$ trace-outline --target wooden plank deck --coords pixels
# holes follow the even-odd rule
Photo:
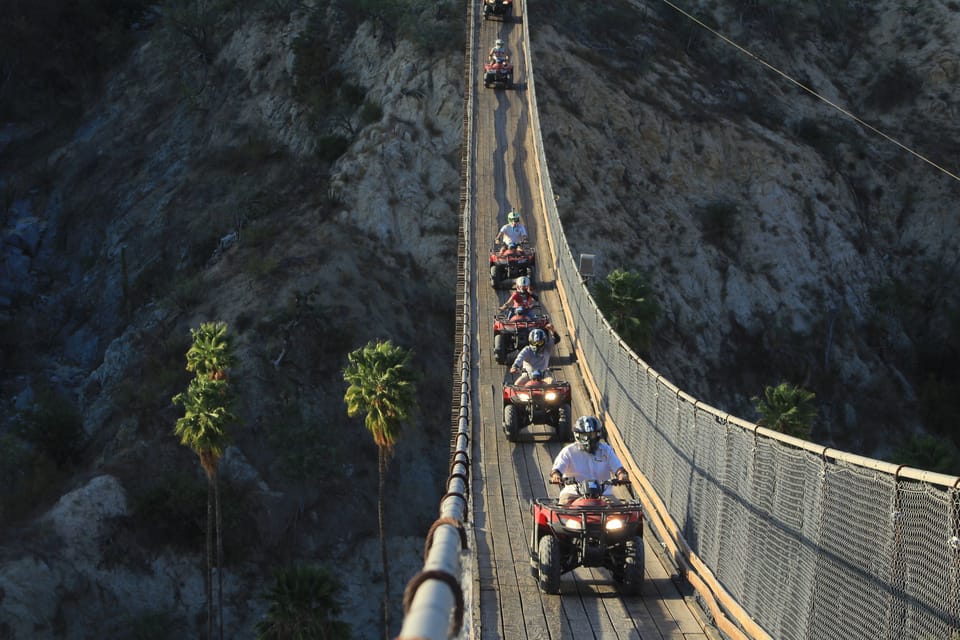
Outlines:
[[[504,91],[484,88],[478,72],[474,90],[477,153],[473,159],[477,190],[471,195],[474,209],[475,283],[473,419],[472,516],[476,543],[479,614],[474,622],[475,637],[483,639],[536,640],[596,638],[654,640],[670,639],[699,640],[720,636],[705,633],[702,618],[671,580],[672,567],[664,567],[648,533],[646,537],[645,582],[640,596],[623,597],[605,569],[579,569],[563,576],[560,596],[541,594],[530,571],[528,546],[532,529],[531,499],[557,493],[547,482],[552,462],[564,443],[553,442],[544,428],[523,431],[517,444],[508,442],[501,428],[502,416],[501,386],[507,378],[507,367],[494,362],[492,320],[497,306],[507,297],[507,290],[494,291],[487,283],[488,250],[510,207],[518,208],[538,252],[535,286],[560,335],[567,336],[546,241],[538,230],[545,220],[538,206],[540,185],[534,167],[534,149],[524,90]],[[477,11],[479,61],[497,37],[504,39],[513,55],[516,82],[522,83],[529,59],[522,46],[522,25],[516,22],[483,21]],[[554,365],[562,365],[562,377],[571,381],[573,390],[573,417],[594,412],[566,341],[562,340]],[[519,2],[518,15],[524,15],[525,3]]]

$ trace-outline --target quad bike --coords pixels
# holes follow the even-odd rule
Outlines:
[[[550,323],[549,317],[539,305],[535,305],[524,315],[513,315],[511,310],[499,311],[494,317],[493,329],[494,335],[494,356],[498,364],[507,364],[509,355],[519,351],[527,345],[529,332],[533,329],[538,328],[545,329]]]
[[[498,18],[502,20],[506,20],[508,15],[512,12],[513,0],[484,0],[483,9],[483,19]]]
[[[555,379],[549,382],[544,381],[544,371],[536,371],[531,374],[528,382],[520,385],[510,384],[503,385],[502,395],[503,399],[503,428],[508,441],[515,441],[520,429],[533,424],[548,424],[555,429],[555,439],[562,441],[573,441],[570,419],[571,411],[571,391],[569,382]]]
[[[500,248],[496,245],[491,248],[489,260],[490,268],[491,286],[495,288],[503,281],[507,279],[513,279],[523,276],[533,278],[536,254],[535,249],[526,243],[518,245],[516,251],[501,252]]]
[[[603,494],[606,487],[631,483],[614,479],[602,481],[594,480],[575,481],[565,477],[564,484],[577,485],[578,498],[562,506],[555,498],[538,498],[532,501],[533,529],[530,544],[530,568],[542,592],[559,594],[561,575],[579,567],[604,567],[610,571],[615,582],[621,583],[627,595],[639,595],[643,579],[645,552],[643,541],[643,510],[638,500],[619,501]]]
[[[484,85],[487,89],[488,87],[513,89],[513,66],[508,57],[502,56],[484,65]]]

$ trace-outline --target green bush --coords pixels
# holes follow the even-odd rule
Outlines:
[[[365,126],[378,121],[383,117],[383,110],[381,106],[368,100],[365,100],[360,110],[359,118],[361,126]]]
[[[316,155],[319,160],[325,162],[332,162],[344,154],[350,145],[350,140],[341,135],[336,135],[330,134],[328,135],[323,135],[319,137],[316,149]]]
[[[182,40],[206,63],[212,62],[218,46],[218,22],[231,8],[232,0],[168,0],[162,6],[162,15],[163,25]]]
[[[339,596],[343,590],[341,582],[325,568],[309,566],[292,566],[277,571],[273,586],[262,596],[268,604],[265,616],[256,626],[258,640],[285,640],[293,638],[321,638],[329,640],[348,640],[352,637],[350,625],[338,619],[342,611],[342,603]]]
[[[796,437],[809,440],[814,421],[816,417],[816,408],[813,403],[815,397],[814,393],[786,382],[782,382],[775,387],[767,386],[762,397],[755,397],[751,399],[759,416],[757,423],[762,426]]]
[[[731,201],[722,200],[712,202],[703,207],[696,212],[704,240],[718,246],[722,245],[732,238],[739,212],[737,205]]]
[[[643,354],[649,349],[653,338],[653,332],[660,309],[655,299],[647,277],[639,273],[618,268],[608,274],[606,279],[594,282],[591,291],[598,307],[613,328],[633,350]]]
[[[137,526],[145,532],[146,541],[158,546],[169,545],[175,548],[193,550],[203,548],[205,536],[207,488],[204,480],[184,473],[160,478],[157,484],[150,487],[140,494],[132,497],[132,514]]]
[[[17,436],[53,461],[60,470],[78,461],[85,438],[81,416],[75,407],[65,398],[51,391],[41,391],[38,396],[35,408],[21,413],[18,417],[18,423],[15,431]]]
[[[128,615],[122,619],[121,629],[115,637],[119,640],[175,640],[186,637],[186,623],[174,615],[173,611],[157,610]]]
[[[57,485],[64,475],[57,467],[51,458],[36,450],[21,439],[9,434],[0,435],[0,522],[10,522],[30,512]]]
[[[960,475],[960,450],[955,443],[947,439],[931,435],[913,435],[908,442],[895,452],[890,461],[896,464],[901,464],[920,469],[951,475]]]
[[[922,88],[923,82],[914,67],[898,59],[877,76],[868,90],[866,104],[883,112],[888,111],[896,107],[912,102]]]
[[[951,439],[956,443],[960,442],[960,381],[951,380],[931,374],[922,385],[920,391],[920,404],[921,416],[925,427],[938,434]]]
[[[207,491],[207,481],[199,475],[182,473],[170,473],[157,478],[154,484],[134,494],[131,499],[132,513],[129,522],[138,532],[138,538],[147,546],[154,548],[168,547],[194,552],[203,550],[205,542]],[[259,542],[247,488],[220,479],[220,488],[225,554],[227,558],[239,559],[249,556]]]
[[[346,490],[346,474],[343,467],[343,439],[335,437],[316,437],[318,424],[331,423],[328,417],[307,406],[297,405],[287,405],[276,410],[267,430],[267,442],[274,454],[278,471],[286,478],[297,481],[314,481],[320,478],[318,470],[323,469],[322,477],[329,488],[338,486]]]

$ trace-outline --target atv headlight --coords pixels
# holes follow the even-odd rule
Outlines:
[[[613,532],[622,530],[624,527],[624,523],[622,519],[616,518],[610,518],[606,520],[605,527],[607,531]]]
[[[547,391],[544,396],[545,400],[549,402],[551,402],[557,399],[557,393],[554,391]]]
[[[559,517],[560,521],[565,528],[578,531],[582,529],[582,523],[580,517]]]
[[[529,402],[531,398],[530,394],[529,393],[519,392],[521,393],[517,393],[517,398],[522,401],[525,402]]]

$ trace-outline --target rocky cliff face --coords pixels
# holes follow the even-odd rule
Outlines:
[[[416,416],[401,436],[389,471],[388,524],[395,626],[406,581],[421,567],[422,538],[432,522],[446,480],[449,409],[462,108],[462,43],[430,52],[430,64],[419,64],[423,52],[388,26],[368,22],[336,3],[259,3],[278,10],[260,12],[236,2],[235,11],[212,18],[210,41],[201,46],[157,15],[140,31],[128,59],[106,75],[103,90],[73,127],[55,130],[46,122],[15,122],[3,128],[1,180],[6,197],[0,313],[3,330],[3,443],[18,443],[0,469],[18,482],[19,500],[5,493],[0,564],[0,638],[133,637],[131,629],[166,629],[171,637],[192,636],[204,609],[202,524],[205,481],[194,456],[171,436],[178,413],[169,400],[187,384],[183,369],[190,328],[209,320],[224,320],[236,337],[240,364],[230,373],[240,399],[232,446],[221,463],[226,521],[225,621],[227,638],[252,637],[273,571],[290,563],[326,565],[343,581],[344,614],[358,638],[382,634],[378,605],[382,582],[377,533],[377,452],[361,421],[345,418],[341,372],[346,352],[374,338],[387,338],[414,351],[414,368],[422,376]],[[56,465],[12,437],[18,420],[54,396],[82,419],[83,446]],[[19,473],[14,464],[39,461],[49,474]],[[433,6],[420,23],[428,26],[439,18]]]
[[[958,370],[950,361],[958,347],[955,249],[959,230],[952,209],[959,182],[825,103],[669,7],[637,6],[629,18],[610,6],[550,12],[533,3],[530,16],[543,134],[561,215],[575,251],[597,254],[601,274],[618,266],[647,272],[664,310],[648,361],[682,389],[742,417],[756,419],[749,398],[783,379],[815,391],[820,416],[813,435],[823,443],[874,456],[891,454],[917,429],[945,430],[927,404],[942,389],[955,388]],[[956,4],[812,3],[803,7],[773,3],[700,3],[691,12],[776,68],[924,156],[957,170],[957,128],[950,114],[956,110],[960,62],[953,43],[960,27],[960,8]]]

